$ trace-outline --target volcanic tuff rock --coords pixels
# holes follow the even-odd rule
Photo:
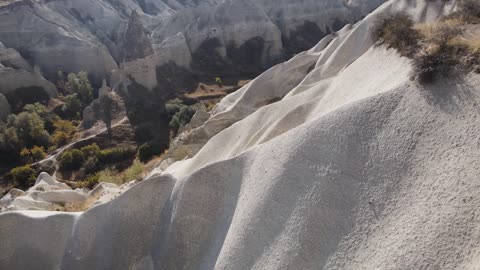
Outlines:
[[[149,39],[145,32],[145,30],[138,14],[134,9],[131,14],[125,36],[124,51],[123,50],[125,60],[128,61],[144,58],[149,55],[153,54],[153,49]]]
[[[15,49],[7,48],[0,42],[0,121],[5,119],[8,114],[10,113],[12,105],[18,110],[17,105],[22,107],[25,102],[33,102],[42,100],[46,100],[51,97],[55,97],[57,93],[56,87],[51,83],[35,72],[34,69]]]
[[[14,0],[0,6],[0,39],[7,47],[16,49],[33,65],[40,66],[44,75],[51,80],[59,70],[67,72],[89,71],[98,82],[114,73],[112,85],[130,77],[149,88],[157,86],[156,67],[164,65],[174,65],[209,76],[227,74],[257,74],[279,60],[311,47],[321,38],[346,24],[356,22],[386,0],[321,0],[317,1],[277,0],[228,0],[214,1],[210,0],[188,1],[154,0],[80,0]]]
[[[112,184],[102,183],[90,192],[84,189],[73,189],[67,185],[59,182],[54,178],[46,173],[41,173],[36,180],[35,185],[25,192],[17,189],[13,189],[5,196],[0,201],[0,210],[5,211],[11,211],[19,209],[38,210],[63,211],[81,211],[88,208],[111,200],[130,188],[134,182],[119,186]]]
[[[0,214],[0,269],[340,269],[477,269],[480,258],[479,174],[480,76],[472,73],[457,81],[441,81],[425,87],[410,81],[411,62],[394,51],[374,44],[370,36],[376,14],[391,10],[404,10],[420,22],[431,21],[453,9],[456,1],[408,0],[391,0],[357,24],[348,26],[323,40],[315,47],[272,69],[222,101],[205,125],[212,125],[216,133],[193,158],[165,166],[112,201],[81,213],[19,211]],[[22,196],[17,190],[12,196]]]
[[[2,94],[0,94],[0,121],[1,121],[5,120],[10,113],[11,112],[11,108],[9,103],[6,97]]]

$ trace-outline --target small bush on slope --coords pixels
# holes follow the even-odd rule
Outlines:
[[[118,148],[114,148],[103,150],[100,152],[98,158],[100,163],[103,165],[119,162],[121,162],[130,159],[134,157],[136,153],[136,149],[133,147],[116,147]]]
[[[150,160],[153,156],[163,154],[168,147],[167,145],[163,145],[158,143],[146,143],[139,147],[138,154],[139,158],[141,162],[146,162]]]
[[[27,188],[31,186],[35,183],[37,172],[34,170],[29,166],[23,166],[21,167],[17,167],[11,170],[10,173],[12,179],[15,185],[22,188]]]
[[[71,170],[78,170],[83,164],[85,160],[82,151],[81,151],[77,149],[71,149],[73,150],[68,150],[63,153],[60,160],[60,166],[62,169]]]
[[[415,75],[421,83],[431,83],[437,76],[450,76],[458,73],[462,66],[460,61],[462,52],[466,49],[464,47],[452,45],[450,41],[458,37],[462,32],[458,26],[458,22],[454,21],[446,21],[428,25],[423,25],[419,27],[423,42],[422,45],[423,47],[421,51],[415,55],[413,63]]]
[[[380,15],[374,23],[373,28],[373,39],[379,43],[377,44],[384,44],[391,48],[397,49],[403,56],[410,56],[414,54],[416,50],[420,36],[418,32],[414,27],[415,24],[413,20],[408,14],[401,12],[397,12],[393,13],[387,13]]]
[[[413,77],[417,78],[419,82],[424,84],[433,82],[437,77],[458,76],[467,73],[472,70],[480,72],[480,39],[474,39],[463,36],[463,30],[466,24],[478,23],[480,20],[480,1],[474,0],[465,0],[460,3],[459,10],[450,15],[443,18],[436,23],[415,25],[412,19],[407,15],[403,13],[390,13],[381,15],[374,24],[373,37],[380,44],[384,44],[391,48],[397,49],[401,55],[411,58],[413,61]]]

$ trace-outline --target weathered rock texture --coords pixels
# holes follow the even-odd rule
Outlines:
[[[12,107],[16,110],[20,109],[24,104],[47,100],[51,97],[57,96],[57,90],[55,86],[44,78],[30,65],[28,61],[21,56],[19,52],[12,48],[7,48],[0,41],[0,121],[5,120],[5,118],[10,112]]]
[[[442,80],[425,88],[409,80],[411,65],[409,60],[386,48],[374,46],[369,34],[376,14],[388,10],[406,10],[419,21],[433,20],[453,7],[454,2],[418,0],[392,0],[357,24],[347,26],[338,33],[326,38],[312,49],[270,70],[239,91],[224,99],[206,124],[222,130],[209,140],[196,156],[155,172],[145,181],[133,187],[114,200],[80,214],[23,211],[0,214],[0,269],[366,269],[477,269],[480,258],[479,173],[480,75],[470,74],[464,80],[451,83]]]
[[[9,48],[14,48],[33,65],[39,65],[47,78],[53,78],[59,70],[66,72],[88,71],[98,82],[113,75],[113,85],[131,76],[137,82],[151,89],[157,86],[156,68],[171,62],[192,72],[209,76],[219,76],[235,74],[257,74],[278,61],[315,45],[319,39],[348,23],[356,22],[386,0],[321,0],[317,1],[277,0],[229,0],[213,1],[209,0],[187,1],[155,0],[87,0],[83,1],[71,0],[10,1],[0,6],[0,41]]]
[[[41,173],[36,180],[35,185],[25,192],[17,189],[13,189],[5,196],[0,201],[0,207],[1,211],[11,211],[20,209],[33,210],[66,211],[81,211],[96,205],[110,201],[121,194],[132,186],[134,182],[119,186],[109,183],[102,183],[90,192],[84,189],[78,189],[74,190],[66,184],[59,182],[51,176],[46,173]]]

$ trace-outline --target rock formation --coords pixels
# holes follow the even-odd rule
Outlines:
[[[9,103],[6,97],[2,94],[0,94],[0,121],[2,121],[6,119],[7,117],[11,112],[11,108]]]
[[[409,80],[411,62],[393,50],[374,45],[370,36],[373,22],[379,13],[391,10],[404,10],[420,22],[433,20],[453,9],[456,2],[422,0],[391,0],[361,21],[323,39],[317,46],[270,70],[221,102],[203,127],[206,136],[213,136],[193,158],[164,166],[114,200],[81,213],[17,211],[0,214],[0,269],[393,269],[477,269],[480,258],[479,206],[479,126],[480,78],[479,74],[469,74],[461,81],[440,81],[426,87]],[[14,191],[9,198],[21,199],[22,191]]]
[[[33,67],[14,49],[5,47],[0,41],[0,121],[5,119],[10,112],[12,106],[17,109],[27,103],[39,101],[47,100],[51,97],[57,96],[57,89],[53,84],[45,79],[35,71]]]
[[[134,182],[128,183],[119,187],[117,185],[109,183],[102,183],[90,192],[84,189],[73,189],[67,185],[59,182],[51,176],[46,173],[41,173],[36,180],[35,185],[28,190],[24,192],[18,189],[13,189],[5,196],[0,201],[0,209],[3,211],[11,211],[20,209],[25,210],[71,211],[81,211],[102,203],[110,201],[121,194],[132,186]]]
[[[110,78],[114,85],[129,77],[151,90],[158,85],[156,68],[171,64],[205,76],[241,73],[251,75],[257,74],[280,60],[313,46],[319,39],[349,23],[355,23],[386,0],[323,0],[319,1],[273,0],[172,1],[168,0],[88,0],[82,1],[70,0],[10,1],[0,6],[0,41],[8,47],[15,49],[33,65],[38,65],[47,79],[53,78],[59,70],[66,72],[88,71],[99,84],[103,78]]]
[[[129,61],[144,58],[152,54],[153,54],[153,49],[151,44],[149,40],[139,16],[137,12],[134,10],[131,15],[129,21],[127,29],[125,34],[124,53],[124,60]]]

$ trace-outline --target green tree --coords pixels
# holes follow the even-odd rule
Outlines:
[[[40,116],[36,113],[23,112],[16,116],[14,121],[13,126],[16,130],[17,135],[20,140],[22,140],[26,147],[30,148],[36,145],[48,147],[50,144],[49,135],[45,128],[44,123]]]
[[[85,158],[94,157],[98,157],[101,151],[99,146],[95,143],[81,148],[81,150]]]
[[[67,92],[72,93],[76,93],[81,101],[84,107],[89,105],[93,99],[93,89],[88,78],[88,74],[82,71],[77,74],[72,73],[68,75],[67,79],[66,88]]]
[[[34,162],[39,161],[45,158],[46,155],[45,150],[43,147],[38,146],[34,146],[30,151],[32,158]]]
[[[45,128],[49,133],[53,133],[54,128],[53,124],[60,118],[58,116],[43,105],[37,102],[37,103],[25,105],[23,111],[30,113],[35,113],[40,116],[40,117],[44,122]]]
[[[145,162],[149,160],[153,155],[153,151],[151,146],[147,142],[139,147],[138,152],[139,158],[141,162]]]
[[[108,135],[111,139],[112,135],[112,127],[111,127],[114,116],[114,113],[120,109],[120,101],[117,95],[112,92],[108,92],[100,97],[98,102],[94,102],[93,107],[95,112],[101,119],[105,124],[107,129]]]
[[[34,185],[36,178],[36,171],[34,170],[29,166],[23,166],[21,167],[17,167],[11,170],[10,174],[15,185],[20,187],[23,188],[27,188]]]
[[[52,137],[52,143],[58,147],[66,145],[70,140],[70,136],[64,132],[58,131],[60,132],[54,132],[53,136]]]
[[[60,162],[60,166],[62,169],[71,170],[77,170],[81,167],[85,160],[82,151],[81,151],[77,149],[72,149],[64,152],[61,157]]]
[[[81,100],[79,98],[77,93],[75,93],[65,97],[64,100],[65,104],[63,105],[62,110],[67,116],[71,118],[80,119],[83,108]]]
[[[0,162],[3,164],[12,164],[18,162],[20,159],[20,151],[23,147],[21,142],[14,127],[7,127],[7,125],[0,123]]]
[[[187,106],[183,106],[172,118],[172,119],[169,124],[172,130],[175,135],[178,133],[179,128],[188,124],[195,113],[195,110],[192,108]]]

